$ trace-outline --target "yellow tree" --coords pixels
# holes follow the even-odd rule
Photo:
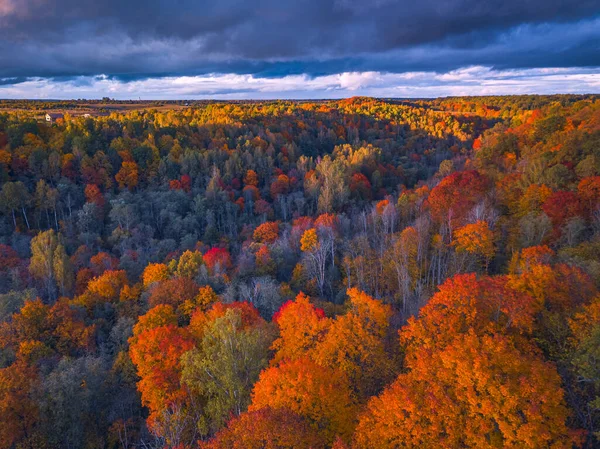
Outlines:
[[[319,364],[344,371],[348,377],[352,387],[361,400],[380,391],[384,385],[393,379],[394,372],[392,360],[385,349],[385,340],[392,312],[390,307],[358,290],[353,288],[348,290],[349,302],[349,309],[347,313],[339,316],[332,322],[326,335],[316,346],[313,358]]]
[[[203,259],[202,254],[198,251],[194,251],[186,250],[180,257],[177,263],[175,274],[180,277],[185,277],[193,279],[198,275],[198,271],[200,267],[203,263]]]
[[[127,188],[132,191],[137,185],[138,183],[138,167],[136,163],[132,161],[124,161],[119,172],[114,176],[119,185],[120,189]]]
[[[418,231],[413,227],[406,227],[400,234],[394,243],[386,251],[387,266],[391,268],[396,279],[396,290],[398,295],[401,295],[402,301],[402,311],[407,314],[409,306],[409,300],[414,297],[413,293],[417,284],[420,279],[419,252],[419,243],[420,237]]]
[[[158,263],[151,263],[146,266],[142,275],[143,283],[144,287],[148,287],[153,283],[162,281],[168,279],[169,275],[168,267],[164,264]]]
[[[202,311],[206,311],[214,304],[220,300],[218,296],[214,291],[210,285],[206,285],[199,288],[196,296],[192,299],[188,299],[183,302],[179,309],[185,314],[183,315],[190,316],[198,309]]]
[[[456,230],[454,238],[453,245],[458,253],[466,253],[483,258],[485,262],[486,272],[488,267],[489,262],[495,253],[494,238],[494,233],[489,227],[486,221],[478,220],[477,222],[466,225]]]
[[[308,252],[315,251],[319,245],[317,232],[315,228],[312,228],[305,231],[302,236],[300,242],[302,252]]]

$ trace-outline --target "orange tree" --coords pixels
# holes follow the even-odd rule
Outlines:
[[[170,306],[161,305],[149,312],[134,329],[134,336],[129,339],[130,346],[129,354],[139,376],[138,389],[141,394],[142,404],[149,408],[148,426],[154,433],[166,439],[168,444],[176,445],[184,441],[194,440],[196,426],[189,417],[194,414],[194,406],[188,392],[180,382],[181,372],[180,356],[194,347],[194,341],[186,329],[179,328],[173,323],[174,313]]]
[[[200,449],[324,449],[325,445],[317,430],[308,425],[307,421],[297,414],[287,409],[273,409],[266,407],[256,411],[244,413],[238,417],[232,419],[228,424],[227,428],[222,430],[207,442],[200,443]]]
[[[306,356],[312,352],[317,344],[322,341],[329,325],[330,321],[326,318],[323,310],[315,307],[310,302],[308,297],[301,292],[295,300],[286,302],[273,317],[273,320],[277,325],[279,329],[279,337],[273,344],[272,348],[276,351],[272,363],[276,363],[286,359],[291,360]]]
[[[401,341],[405,344],[407,373],[402,375],[379,396],[371,399],[360,420],[355,437],[357,447],[394,448],[398,447],[417,448],[452,447],[477,448],[569,448],[578,441],[578,435],[567,428],[566,421],[569,414],[564,402],[561,380],[554,365],[544,361],[538,348],[530,342],[540,304],[534,298],[511,287],[507,277],[484,277],[477,279],[475,275],[461,275],[446,281],[422,310],[418,319],[411,319],[401,332]]]
[[[307,419],[310,423],[328,443],[332,443],[338,435],[345,439],[349,439],[353,431],[357,408],[351,394],[350,385],[345,375],[342,371],[318,365],[311,360],[302,358],[291,361],[285,361],[275,367],[268,368],[261,373],[252,393],[252,402],[249,410],[254,411],[269,407],[275,409],[288,409]]]
[[[472,330],[458,336],[442,350],[421,348],[409,365],[411,372],[402,375],[379,396],[372,398],[362,416],[354,437],[358,448],[424,448],[455,447],[484,449],[501,448],[540,448],[569,449],[579,440],[578,435],[567,428],[565,423],[569,413],[564,403],[560,378],[554,366],[544,361],[534,348],[524,350],[517,348],[513,339],[501,334],[478,335]]]

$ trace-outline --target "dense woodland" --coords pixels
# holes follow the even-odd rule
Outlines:
[[[18,102],[19,109],[0,114],[0,449],[107,448],[235,449],[552,448],[600,448],[600,96],[555,96],[449,98],[432,100],[380,100],[365,98],[320,102],[199,103],[172,110],[146,108],[90,118],[69,116],[50,125],[36,120],[37,103]],[[77,108],[76,101],[44,106]]]

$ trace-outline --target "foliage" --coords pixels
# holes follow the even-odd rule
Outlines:
[[[268,349],[272,340],[270,330],[264,321],[245,329],[242,320],[242,313],[239,309],[231,308],[222,316],[214,319],[205,327],[200,345],[186,353],[182,359],[182,381],[189,388],[204,398],[205,421],[198,424],[201,428],[214,431],[222,427],[230,416],[237,416],[246,410],[250,401],[251,388],[258,378],[260,372],[268,364]]]
[[[200,444],[201,449],[320,449],[325,447],[317,431],[310,427],[302,417],[286,409],[272,409],[268,407],[252,412],[246,412],[230,421],[227,428],[221,431],[212,439],[206,443]]]
[[[74,114],[50,125],[35,120],[42,108],[81,110],[83,102],[17,102],[1,102],[0,123],[0,447],[53,449],[60,447],[305,447],[569,447],[573,443],[591,449],[600,442],[600,376],[597,372],[600,270],[600,102],[597,95],[553,95],[397,100],[358,98],[328,101],[192,102],[186,107],[168,102],[110,105],[110,115],[87,118]]]
[[[381,396],[373,398],[362,416],[356,432],[357,447],[393,448],[398,447],[431,448],[440,446],[475,448],[514,447],[529,448],[570,448],[578,439],[576,434],[570,433],[566,426],[567,410],[564,403],[558,374],[553,366],[541,360],[537,354],[517,349],[509,337],[498,335],[479,336],[472,331],[458,336],[442,350],[429,352],[422,349],[410,364],[411,372],[400,376]]]
[[[350,386],[344,373],[336,369],[323,367],[308,359],[297,359],[292,361],[284,361],[276,367],[270,367],[263,371],[253,390],[250,411],[255,411],[267,407],[275,409],[288,409],[306,418],[310,423],[328,443],[332,443],[337,435],[345,439],[349,439],[354,426],[354,422],[357,409],[351,395]]]

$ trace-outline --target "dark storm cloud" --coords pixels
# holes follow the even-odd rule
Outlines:
[[[209,73],[249,73],[269,77],[306,73],[315,76],[348,71],[381,71],[398,72],[420,70],[445,71],[468,65],[486,65],[505,68],[540,67],[600,66],[600,0],[516,0],[494,1],[472,0],[401,0],[256,0],[210,0],[0,0],[0,77],[60,77],[105,74],[127,80],[174,75],[193,75]]]

